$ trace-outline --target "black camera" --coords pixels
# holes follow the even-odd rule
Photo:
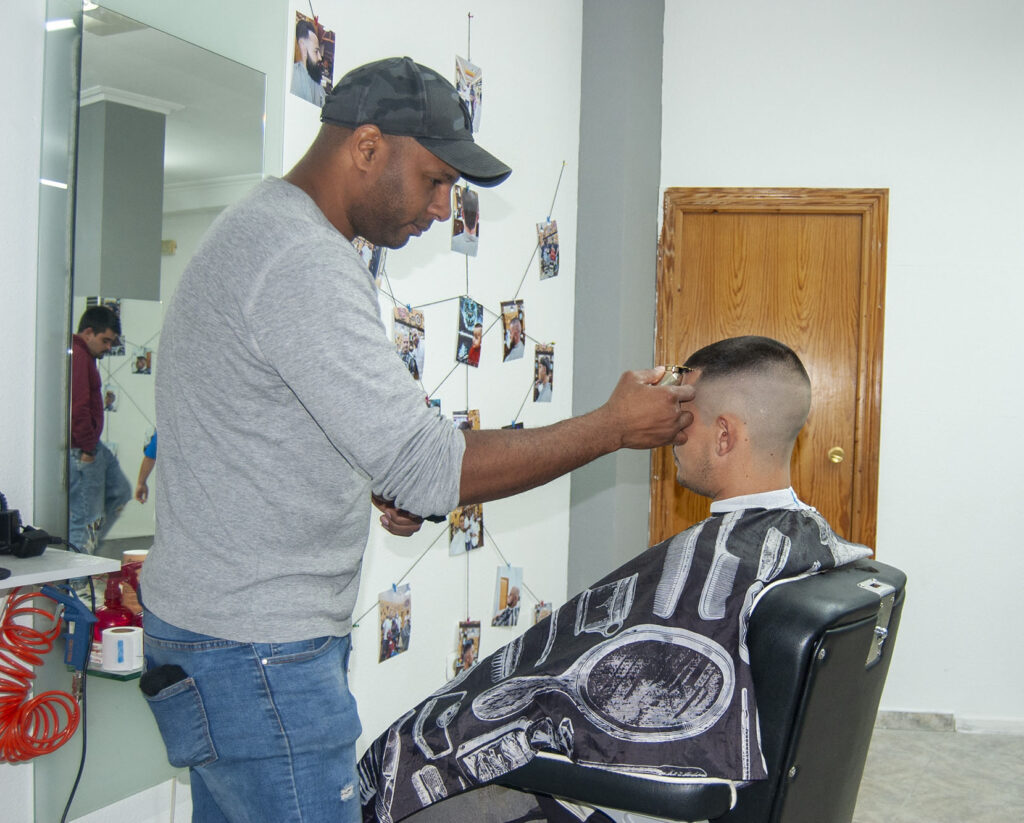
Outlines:
[[[34,557],[42,554],[48,544],[52,542],[51,536],[47,532],[28,526],[22,527],[19,510],[8,510],[6,498],[0,493],[0,554],[11,554],[19,558],[25,558]]]

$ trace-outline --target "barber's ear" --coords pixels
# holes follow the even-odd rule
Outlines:
[[[377,126],[370,124],[365,124],[354,130],[351,140],[351,152],[355,166],[362,171],[368,171],[374,166],[375,162],[380,160],[384,145],[383,135]]]

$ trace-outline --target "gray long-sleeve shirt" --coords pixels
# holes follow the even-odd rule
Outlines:
[[[380,321],[377,292],[362,259],[303,191],[282,180],[269,179],[216,220],[185,272],[165,319],[156,362],[157,427],[160,433],[156,539],[145,566],[142,591],[146,607],[163,620],[198,633],[247,642],[281,642],[349,632],[370,521],[370,490],[422,515],[447,512],[457,504],[464,438],[451,424],[426,408],[422,393],[396,355]]]

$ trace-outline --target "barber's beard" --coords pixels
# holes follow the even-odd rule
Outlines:
[[[310,77],[316,84],[320,85],[323,75],[323,69],[320,63],[315,61],[308,57],[305,64],[307,72]]]
[[[374,244],[393,249],[400,248],[408,242],[410,236],[406,228],[408,224],[405,219],[407,197],[397,162],[393,160],[379,180],[375,189],[359,211],[358,215],[353,216],[353,228],[362,236]]]

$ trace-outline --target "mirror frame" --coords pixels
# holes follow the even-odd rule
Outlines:
[[[41,144],[35,354],[33,508],[35,524],[55,535],[67,534],[67,453],[70,421],[70,369],[69,342],[75,214],[75,192],[83,4],[80,0],[47,0],[46,17],[48,22],[44,48],[42,130]]]

